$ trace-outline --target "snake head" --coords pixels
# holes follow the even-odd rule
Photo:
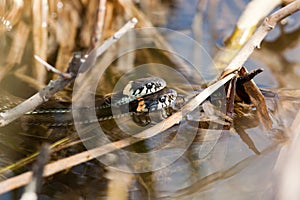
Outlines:
[[[134,81],[131,81],[124,87],[123,94],[129,96],[130,99],[135,99],[144,96],[152,94],[157,92],[161,90],[166,87],[166,82],[162,79],[158,77],[148,77],[146,78],[141,78]]]
[[[154,110],[159,110],[163,108],[172,107],[174,104],[176,100],[177,96],[177,92],[175,90],[171,89],[167,89],[163,91],[162,91],[160,95],[157,98],[157,100],[152,102],[149,107],[149,110],[153,111]]]

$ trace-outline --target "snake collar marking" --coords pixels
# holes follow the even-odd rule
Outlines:
[[[131,99],[136,99],[143,96],[155,93],[161,90],[166,87],[166,82],[162,79],[158,77],[146,77],[148,78],[143,78],[135,80],[136,81],[131,81],[127,84],[123,90],[123,94],[127,96]]]

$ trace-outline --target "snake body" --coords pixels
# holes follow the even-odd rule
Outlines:
[[[125,86],[123,90],[117,93],[107,96],[105,100],[99,105],[96,104],[95,111],[98,119],[93,120],[84,120],[75,123],[90,123],[102,121],[114,118],[119,118],[123,116],[133,115],[136,113],[146,113],[170,107],[174,104],[178,93],[174,90],[166,87],[166,82],[162,79],[158,77],[147,77],[131,81]],[[22,122],[26,124],[53,126],[66,126],[74,124],[72,113],[70,106],[65,107],[61,106],[60,108],[37,108],[36,110],[26,113],[21,119]],[[83,117],[91,112],[91,108],[80,108],[80,113],[83,113]],[[118,109],[119,111],[117,114],[112,112],[113,109]]]

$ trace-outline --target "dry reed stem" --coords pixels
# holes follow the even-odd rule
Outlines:
[[[33,29],[33,36],[34,50],[34,54],[40,56],[43,60],[47,60],[47,56],[48,34],[47,26],[48,10],[48,4],[47,0],[32,0],[32,7]],[[47,74],[46,70],[39,62],[35,61],[35,65],[34,65],[32,70],[33,74],[33,77],[42,85],[44,85],[46,80],[46,74]]]
[[[127,173],[108,167],[108,171],[105,175],[105,177],[109,180],[107,192],[107,200],[127,200],[129,195],[129,189],[134,179],[133,180],[134,175],[129,173]]]
[[[243,29],[248,29],[254,26],[257,26],[263,18],[267,16],[275,7],[279,6],[282,2],[282,0],[266,0],[262,1],[258,0],[252,0],[254,1],[249,2],[246,7],[239,19],[237,23],[237,28],[240,29],[245,30]],[[255,13],[255,15],[252,14]]]
[[[22,21],[20,21],[17,26],[15,35],[13,39],[13,42],[10,48],[6,61],[6,65],[0,68],[0,80],[2,80],[5,75],[9,72],[11,68],[15,66],[16,64],[20,64],[24,53],[26,42],[28,38],[30,30],[28,26]]]
[[[66,3],[63,7],[62,11],[59,15],[60,20],[57,24],[57,28],[56,30],[57,34],[57,38],[59,45],[59,49],[57,59],[55,65],[56,68],[60,71],[66,71],[67,66],[66,63],[68,63],[72,57],[76,44],[77,28],[79,27],[80,23],[79,13],[75,10],[74,6],[70,3]],[[55,75],[54,74],[54,78],[57,78],[59,76]]]
[[[2,0],[0,3],[0,25],[0,34],[2,34],[2,32],[12,29],[20,20],[22,13],[24,5],[24,4],[23,0],[14,0],[13,4],[12,8],[8,11],[8,14],[6,14],[7,10],[6,9],[7,4],[6,0]],[[1,26],[4,25],[4,28]]]
[[[259,48],[261,43],[265,37],[276,25],[279,21],[295,12],[299,11],[300,7],[300,0],[296,0],[272,14],[264,20],[263,24],[259,27],[253,35],[248,41],[241,49],[224,70],[224,72],[228,70],[229,71],[237,69],[242,66],[252,53],[256,47]]]
[[[22,21],[20,21],[17,26],[15,35],[14,36],[12,45],[11,45],[9,53],[6,60],[6,63],[14,65],[15,64],[20,64],[22,59],[25,48],[26,42],[27,41],[30,30],[27,24],[26,24]]]
[[[13,72],[15,73],[13,73],[16,78],[22,81],[32,88],[33,88],[37,91],[43,89],[43,86],[36,81],[37,80],[32,77],[25,74],[28,72],[28,66],[26,65],[24,65],[20,67]]]
[[[82,27],[80,33],[80,45],[85,48],[88,50],[91,44],[91,40],[93,33],[93,29],[94,29],[97,12],[96,8],[97,8],[99,0],[91,0],[86,6],[86,10],[84,18],[82,21]]]
[[[97,0],[99,1],[98,6],[97,13],[96,22],[94,26],[94,30],[93,35],[91,39],[91,45],[92,49],[96,46],[100,44],[102,38],[104,25],[106,9],[106,0]]]
[[[108,1],[106,4],[106,9],[105,20],[103,30],[104,31],[102,37],[103,39],[107,37],[112,34],[114,34],[110,32],[113,30],[109,27],[115,23],[113,23],[114,15],[114,4]]]

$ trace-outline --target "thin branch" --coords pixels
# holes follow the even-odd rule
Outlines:
[[[96,157],[104,155],[108,153],[128,146],[138,142],[154,136],[180,122],[182,118],[195,109],[199,105],[204,101],[213,93],[234,77],[237,76],[233,73],[232,73],[203,90],[201,93],[197,95],[184,106],[177,112],[165,120],[160,122],[154,126],[147,129],[137,134],[132,137],[117,141],[118,142],[109,143],[100,147],[89,150],[60,160],[49,164],[45,167],[44,176],[49,176],[61,171],[90,160]],[[27,172],[20,175],[11,178],[0,183],[0,194],[4,193],[27,184],[33,172]]]
[[[50,81],[50,83],[40,91],[34,95],[17,106],[0,114],[0,127],[8,124],[15,120],[27,112],[34,110],[37,106],[47,101],[57,92],[61,90],[66,86],[72,82],[74,80],[75,76],[71,76],[73,77],[70,79],[66,79],[61,77],[54,81]],[[81,54],[75,54],[69,66],[69,68],[78,68],[81,64]]]
[[[297,0],[293,2],[282,8],[271,15],[265,19],[263,23],[257,30],[249,40],[242,48],[238,53],[231,61],[228,66],[224,69],[224,72],[227,71],[235,70],[242,66],[252,53],[256,47],[259,48],[262,41],[268,33],[269,31],[273,29],[278,22],[284,18],[300,10],[300,0]]]
[[[59,75],[64,78],[68,79],[72,78],[71,74],[62,72],[55,68],[51,65],[45,61],[40,57],[38,55],[34,55],[34,58],[43,65],[48,69],[46,70],[52,71],[54,73]]]
[[[19,118],[21,116],[27,112],[34,110],[37,106],[47,101],[56,93],[72,82],[76,77],[78,73],[82,73],[92,67],[96,59],[101,55],[113,44],[117,41],[127,32],[134,27],[137,22],[138,21],[134,18],[127,23],[118,31],[101,45],[91,52],[91,55],[88,55],[88,58],[82,64],[81,53],[76,53],[73,57],[72,61],[69,64],[68,70],[67,72],[72,74],[72,78],[68,79],[61,77],[54,81],[50,81],[48,85],[40,91],[25,101],[17,106],[0,114],[0,127],[4,126]]]

